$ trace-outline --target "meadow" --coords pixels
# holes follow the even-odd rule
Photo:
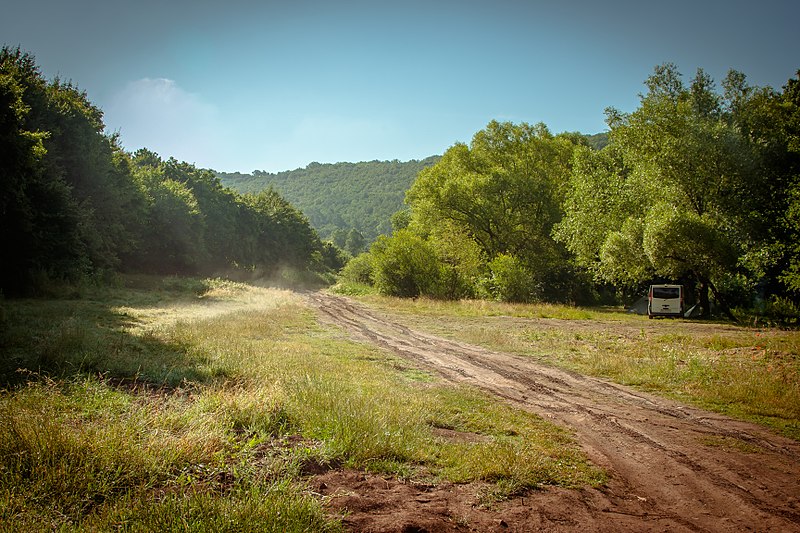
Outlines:
[[[297,293],[215,279],[191,279],[124,276],[113,286],[89,286],[65,290],[49,298],[0,301],[0,380],[0,529],[12,531],[159,530],[220,531],[341,531],[341,518],[326,511],[325,500],[310,484],[313,474],[336,468],[352,468],[413,481],[474,483],[484,505],[534,488],[550,485],[573,487],[602,485],[606,475],[588,462],[568,432],[530,413],[516,410],[475,390],[448,384],[396,357],[371,346],[353,342],[339,330],[322,324]]]

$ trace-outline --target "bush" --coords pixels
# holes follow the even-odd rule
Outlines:
[[[371,254],[367,252],[350,259],[341,271],[341,278],[349,282],[370,285],[373,283],[373,267]]]
[[[537,296],[541,293],[541,287],[536,282],[532,273],[517,257],[506,254],[499,254],[488,265],[490,272],[490,276],[486,281],[487,288],[492,297],[498,300],[506,302],[531,302],[537,300]]]
[[[376,287],[380,293],[391,296],[404,297],[416,297],[421,295],[436,296],[440,293],[440,264],[433,249],[425,240],[408,230],[400,230],[391,237],[382,236],[372,245],[371,252],[373,259],[373,279]]]
[[[766,317],[776,324],[784,326],[796,326],[800,325],[800,307],[788,298],[773,296],[767,304],[765,313]]]

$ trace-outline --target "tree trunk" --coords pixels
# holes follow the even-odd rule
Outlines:
[[[700,317],[704,319],[710,318],[711,314],[710,306],[709,291],[709,284],[706,279],[699,278],[699,303],[702,311]]]
[[[720,308],[727,317],[734,322],[738,322],[738,320],[732,312],[730,308],[727,304],[722,296],[718,292],[714,284],[709,281],[708,285],[712,291],[720,307]]]

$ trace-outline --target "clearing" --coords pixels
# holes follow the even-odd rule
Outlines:
[[[467,487],[447,484],[436,487],[399,482],[357,472],[330,471],[315,477],[315,489],[328,498],[330,509],[346,512],[345,525],[359,531],[699,531],[800,531],[800,444],[760,427],[598,379],[543,365],[531,358],[492,351],[408,328],[398,319],[343,297],[321,293],[309,293],[305,297],[324,319],[343,328],[355,338],[382,347],[450,381],[472,385],[572,430],[591,460],[608,471],[610,480],[601,489],[551,489],[529,492],[488,509],[479,509]],[[452,516],[464,517],[454,523]]]

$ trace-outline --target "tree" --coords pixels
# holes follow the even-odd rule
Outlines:
[[[300,268],[307,268],[314,263],[321,250],[322,244],[306,217],[273,189],[270,188],[255,195],[244,195],[243,204],[250,212],[253,219],[257,242],[252,259],[254,263],[273,270],[281,266]]]
[[[202,259],[204,224],[202,214],[196,198],[191,190],[183,183],[165,176],[162,165],[157,166],[141,165],[135,171],[136,178],[147,195],[147,229],[144,234],[143,241],[135,263],[136,269],[163,274],[189,274],[196,273]]]
[[[412,208],[413,218],[410,226],[421,235],[428,235],[432,228],[449,225],[476,242],[485,258],[490,259],[505,254],[517,257],[541,285],[546,285],[547,278],[555,276],[563,269],[566,258],[563,248],[551,237],[552,227],[562,217],[562,204],[570,171],[570,161],[577,142],[584,143],[583,137],[565,134],[554,137],[543,124],[535,125],[492,122],[475,135],[470,146],[459,143],[449,149],[438,163],[421,171],[408,193],[406,201]]]
[[[47,172],[45,142],[51,134],[36,127],[31,118],[46,104],[46,83],[35,64],[33,56],[4,46],[0,52],[0,177],[0,243],[3,259],[0,263],[0,288],[5,295],[22,295],[34,291],[37,277],[58,278],[77,278],[89,268],[82,233],[82,214],[69,186],[61,177]]]
[[[25,130],[25,118],[31,109],[22,101],[23,90],[14,74],[8,72],[9,51],[4,48],[0,73],[0,177],[0,247],[4,257],[0,264],[0,292],[6,295],[19,295],[28,292],[34,282],[32,278],[38,271],[53,276],[61,276],[81,269],[78,213],[67,186],[60,180],[48,181],[44,174],[42,159],[46,152],[42,142],[46,134]]]
[[[47,83],[36,66],[33,57],[16,49],[4,47],[0,53],[0,75],[8,77],[19,90],[20,103],[24,112],[17,114],[19,130],[37,134],[41,146],[36,155],[36,165],[16,178],[28,184],[29,195],[39,195],[38,201],[30,204],[29,214],[49,227],[39,227],[32,246],[42,245],[38,253],[31,249],[21,254],[43,254],[48,256],[46,274],[52,277],[73,277],[77,274],[117,269],[123,255],[131,253],[136,247],[141,227],[137,218],[125,215],[142,206],[144,199],[132,179],[116,138],[105,134],[101,111],[74,84],[57,79]],[[30,268],[41,270],[41,264]],[[42,262],[32,259],[32,264]]]
[[[616,283],[635,284],[656,275],[677,279],[688,276],[699,282],[701,303],[707,312],[709,289],[723,301],[716,284],[739,269],[739,259],[752,244],[753,238],[747,218],[758,188],[757,156],[748,140],[730,119],[722,98],[715,92],[712,80],[700,69],[688,88],[673,64],[659,66],[647,81],[648,93],[642,97],[640,108],[628,115],[609,109],[610,145],[597,155],[579,152],[566,205],[566,217],[555,233],[581,262],[593,270],[599,278]]]
[[[763,177],[751,192],[752,198],[748,220],[751,233],[756,236],[755,245],[748,250],[742,261],[753,271],[761,273],[763,285],[769,293],[783,293],[800,302],[800,236],[800,78],[800,70],[796,77],[789,80],[780,93],[768,88],[751,88],[745,82],[744,75],[730,76],[725,80],[725,89],[731,104],[732,120],[750,140],[759,157],[759,174]]]
[[[538,299],[542,291],[531,281],[535,278],[525,265],[516,257],[505,254],[499,254],[488,264],[491,274],[487,282],[489,291],[493,297],[501,301],[514,302],[530,302]]]
[[[363,252],[367,243],[363,235],[357,229],[353,228],[347,233],[344,249],[353,256],[355,256]]]

